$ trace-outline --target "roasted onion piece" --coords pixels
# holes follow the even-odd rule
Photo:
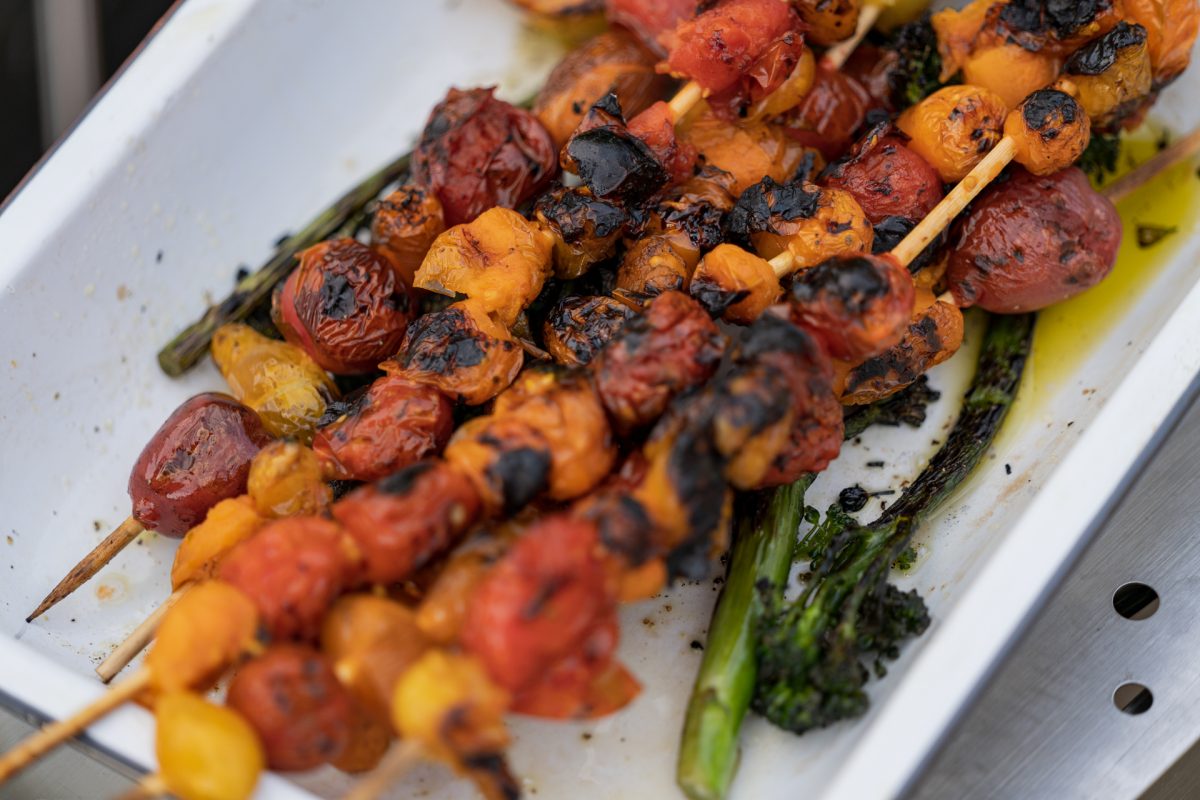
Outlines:
[[[1113,268],[1122,233],[1121,219],[1110,201],[1092,189],[1085,175],[1075,167],[1049,176],[1036,176],[1018,167],[1007,180],[987,188],[952,234],[947,280],[959,306],[977,305],[996,313],[1021,313],[1044,308],[1076,295],[1102,280]]]
[[[452,226],[471,221],[488,209],[495,207],[515,208],[534,195],[554,177],[556,152],[552,138],[532,114],[495,98],[491,88],[464,91],[452,88],[444,99],[434,108],[413,154],[412,173],[414,182],[431,190],[443,205],[446,226]]]

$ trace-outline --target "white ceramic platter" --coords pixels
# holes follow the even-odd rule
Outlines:
[[[152,430],[187,395],[221,385],[211,366],[172,382],[155,365],[155,350],[231,284],[237,265],[261,263],[279,235],[300,225],[347,187],[410,145],[430,109],[450,85],[499,84],[512,100],[529,95],[558,55],[554,41],[524,27],[521,16],[500,0],[189,0],[181,5],[81,123],[0,214],[0,668],[0,689],[11,704],[62,717],[100,691],[91,667],[165,595],[173,542],[146,535],[86,588],[29,627],[22,618],[70,565],[128,513],[127,471]],[[1173,212],[1179,231],[1159,248],[1159,267],[1115,282],[1107,297],[1050,313],[1017,408],[990,461],[921,537],[921,559],[901,582],[923,590],[935,624],[872,689],[875,707],[865,720],[798,738],[748,720],[736,798],[887,797],[900,792],[1073,556],[1168,421],[1200,368],[1200,244],[1194,210]],[[623,656],[646,686],[636,705],[614,717],[586,725],[517,721],[513,761],[533,797],[677,797],[672,772],[680,724],[716,586],[705,581],[624,610]],[[980,336],[976,325],[963,354],[933,375],[944,394],[923,431],[873,431],[818,482],[812,501],[822,507],[845,485],[899,489],[951,421]],[[93,728],[93,741],[132,763],[153,769],[151,718],[132,708]],[[331,770],[263,782],[259,797],[340,796],[348,781]],[[1200,123],[1195,73],[1164,95],[1155,119],[1177,131]],[[393,796],[470,797],[470,789],[432,766],[414,773]],[[1131,219],[1148,213],[1137,198],[1121,210]],[[1077,339],[1067,358],[1061,341]]]

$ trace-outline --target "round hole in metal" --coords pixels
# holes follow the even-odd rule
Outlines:
[[[1123,585],[1116,590],[1112,600],[1114,608],[1119,615],[1129,620],[1143,620],[1149,618],[1158,610],[1160,603],[1159,595],[1153,588],[1146,584],[1138,582],[1131,582]]]
[[[1136,682],[1129,682],[1123,684],[1116,689],[1113,695],[1113,703],[1120,711],[1132,715],[1142,714],[1151,708],[1153,701],[1153,696],[1148,687]]]

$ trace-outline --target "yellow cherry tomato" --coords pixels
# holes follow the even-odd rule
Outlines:
[[[183,800],[243,800],[252,794],[265,763],[263,748],[251,726],[238,714],[230,709],[208,703],[198,695],[187,692],[169,692],[158,699],[156,706],[156,750],[161,776],[172,794]]]
[[[311,442],[314,431],[329,402],[338,397],[338,391],[329,376],[300,348],[282,341],[269,339],[245,324],[233,323],[221,326],[213,336],[211,349],[214,361],[236,397],[258,413],[267,431],[277,438],[292,438],[307,444]]]
[[[325,509],[332,501],[332,489],[324,479],[321,462],[312,449],[294,442],[274,442],[263,449],[252,459],[248,482],[248,493],[259,513],[267,517],[278,518],[290,516],[314,515]]]

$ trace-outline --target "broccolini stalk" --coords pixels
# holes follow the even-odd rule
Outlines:
[[[712,620],[706,650],[687,712],[677,775],[678,783],[690,798],[721,798],[732,779],[737,760],[737,736],[754,691],[757,626],[762,609],[762,584],[783,587],[791,566],[796,538],[805,509],[804,494],[816,475],[806,475],[792,484],[770,491],[744,495],[738,498],[738,531],[732,552],[728,577]],[[852,411],[846,418],[846,438],[853,438],[874,424],[919,426],[925,420],[925,405],[938,397],[923,378],[889,400]]]
[[[725,797],[737,766],[737,738],[747,707],[775,708],[777,717],[821,725],[865,710],[863,653],[895,657],[897,642],[928,624],[924,605],[914,593],[903,594],[885,581],[893,559],[907,548],[914,526],[961,483],[991,444],[1015,394],[1032,341],[1032,315],[991,319],[973,383],[951,435],[917,480],[874,526],[860,527],[838,508],[807,536],[800,551],[814,560],[815,573],[801,598],[784,608],[783,593],[804,508],[803,495],[813,475],[757,498],[758,513],[742,516],[725,584],[711,623],[705,653],[687,711],[677,772],[677,782],[688,797],[699,800]],[[926,390],[923,382],[892,399],[846,415],[846,435],[850,439],[872,424],[922,423],[927,399],[912,401]],[[841,693],[827,697],[813,679],[834,683]]]
[[[1031,345],[1033,316],[994,316],[989,323],[976,374],[959,417],[945,444],[901,497],[870,525],[861,526],[848,516],[831,509],[831,517],[802,543],[801,551],[812,558],[812,573],[800,597],[785,604],[778,590],[767,596],[758,643],[758,673],[752,707],[778,726],[799,733],[863,714],[869,703],[864,687],[870,675],[864,663],[873,660],[876,674],[882,676],[884,659],[895,659],[901,642],[924,631],[930,621],[923,601],[915,591],[903,592],[887,581],[893,563],[905,553],[919,524],[948,498],[977,465],[993,441],[1013,401]]]

